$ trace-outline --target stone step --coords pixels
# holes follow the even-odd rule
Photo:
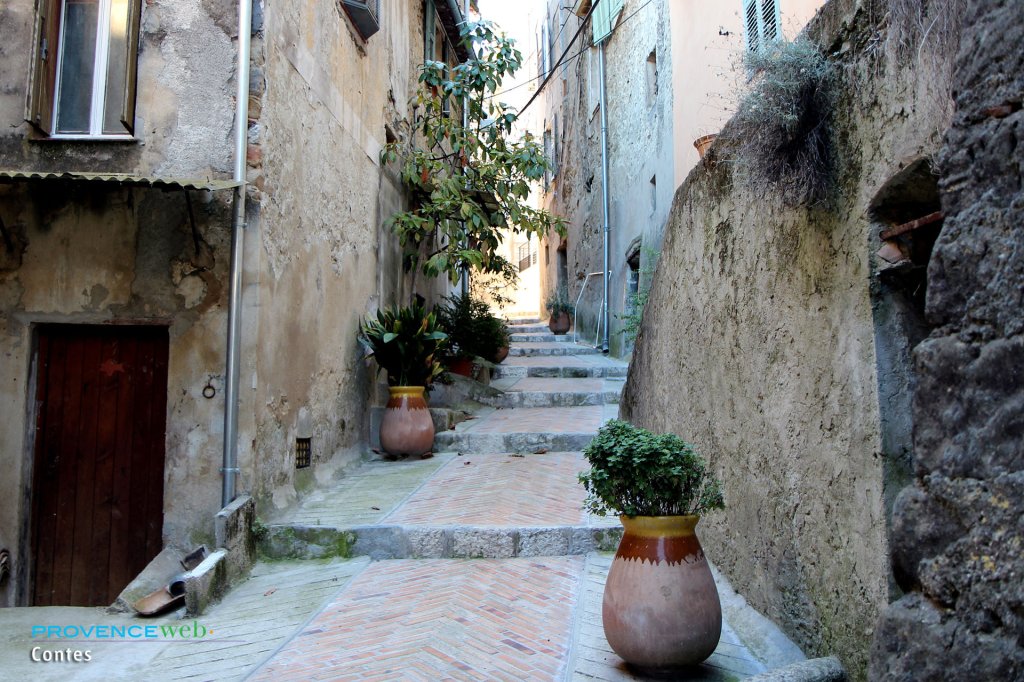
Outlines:
[[[493,371],[492,379],[526,377],[547,378],[626,378],[629,369],[625,364],[619,365],[603,365],[595,364],[591,365],[575,364],[554,365],[548,364],[499,364]]]
[[[259,552],[264,557],[271,560],[367,556],[374,560],[460,558],[495,558],[584,555],[594,551],[615,551],[623,530],[617,525],[569,525],[546,527],[505,527],[460,525],[442,526],[399,524],[380,524],[342,527],[293,524],[269,525],[259,544]]]
[[[533,343],[542,342],[549,343],[558,342],[563,343],[572,342],[572,336],[568,334],[556,335],[549,332],[531,332],[525,333],[515,332],[510,334],[510,339],[513,344],[518,343]]]
[[[510,347],[509,357],[533,357],[556,356],[587,355],[597,355],[601,352],[594,347],[579,344],[563,342],[533,342],[517,344]]]
[[[498,395],[482,397],[479,402],[498,408],[510,408],[573,407],[618,404],[624,384],[624,379],[578,378],[546,378],[515,377],[492,380],[491,387],[499,391]]]
[[[551,333],[547,323],[512,323],[508,325],[510,333]]]
[[[452,430],[435,434],[434,451],[456,451],[462,453],[480,454],[493,453],[519,453],[526,454],[541,451],[580,451],[586,448],[594,436],[595,432],[565,432],[559,433],[539,432],[479,433]]]

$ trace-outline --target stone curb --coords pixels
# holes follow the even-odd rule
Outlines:
[[[537,378],[617,378],[624,379],[628,372],[628,367],[622,366],[565,366],[561,367],[539,366],[509,365],[511,366],[498,365],[494,371],[493,378],[522,378],[526,377]]]
[[[511,346],[509,355],[512,357],[530,357],[563,356],[598,355],[599,351],[595,348],[587,346],[580,347],[572,343],[562,343],[563,347],[527,348]]]
[[[584,555],[594,551],[615,551],[623,530],[618,526],[598,527],[582,526],[534,527],[369,525],[346,528],[292,525],[269,526],[267,537],[261,541],[260,552],[266,559],[314,559],[335,556],[367,556],[374,560],[461,558],[499,558]]]
[[[583,451],[594,437],[594,433],[571,433],[555,434],[539,432],[495,434],[487,434],[461,433],[448,431],[436,434],[434,444],[434,452],[453,451],[476,454],[495,453],[515,453],[528,454],[544,448],[548,451]]]
[[[498,397],[481,399],[486,404],[507,409],[519,407],[533,408],[538,407],[569,407],[592,406],[610,404],[618,404],[620,400],[620,393],[616,391],[603,391],[597,392],[575,391],[546,392],[536,391],[509,391]]]
[[[839,660],[834,657],[826,657],[806,660],[779,668],[747,678],[745,682],[844,682],[848,679],[845,670]]]

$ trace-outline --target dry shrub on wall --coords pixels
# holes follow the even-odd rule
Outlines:
[[[888,4],[888,50],[902,66],[912,66],[915,70],[928,74],[928,78],[935,83],[951,84],[954,61],[959,45],[963,22],[967,6],[967,0],[885,0]],[[934,104],[951,114],[953,105],[951,93],[947,87],[941,89]]]
[[[791,42],[776,43],[769,51],[747,54],[745,61],[752,78],[749,91],[742,99],[737,113],[730,123],[729,133],[736,143],[737,169],[759,193],[776,192],[788,206],[815,206],[828,203],[836,185],[836,158],[832,124],[838,80],[835,67],[810,40],[801,38]]]
[[[966,11],[967,0],[889,0],[889,39],[901,58],[911,60],[921,60],[924,46],[928,45],[943,63],[935,65],[950,68],[959,42],[963,19]]]

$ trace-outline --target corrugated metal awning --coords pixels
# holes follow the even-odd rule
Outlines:
[[[0,181],[49,181],[94,182],[116,184],[130,186],[149,187],[166,190],[206,190],[213,191],[236,188],[242,185],[240,181],[229,179],[147,176],[118,173],[100,173],[67,171],[47,172],[7,170],[0,170]]]

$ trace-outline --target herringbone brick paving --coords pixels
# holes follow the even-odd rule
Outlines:
[[[604,405],[578,407],[520,408],[494,411],[485,419],[476,420],[459,425],[460,430],[476,434],[537,432],[558,433],[595,433],[604,420]]]
[[[576,480],[577,473],[588,467],[581,453],[549,453],[516,457],[508,455],[468,455],[455,458],[412,495],[400,508],[385,518],[385,523],[520,526],[576,525],[587,522],[582,506],[585,494]]]
[[[548,557],[540,559],[477,560],[408,560],[373,563],[250,679],[262,681],[319,680],[552,680],[561,678],[567,665],[572,613],[581,585],[583,562],[581,557]]]

